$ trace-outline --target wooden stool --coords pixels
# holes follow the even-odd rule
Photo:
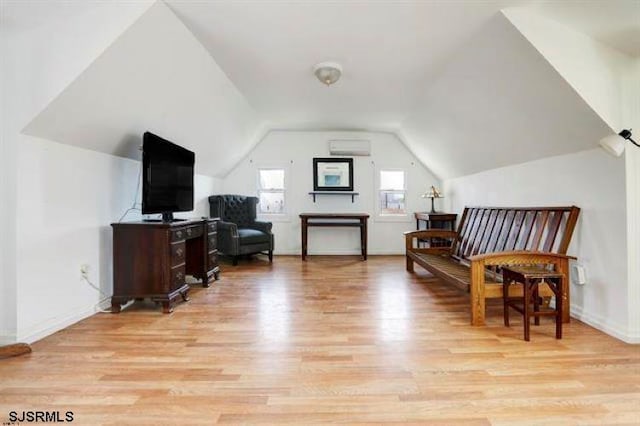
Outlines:
[[[524,341],[530,341],[530,317],[535,317],[535,326],[540,324],[540,316],[555,316],[556,330],[556,339],[562,339],[562,331],[563,305],[562,290],[564,275],[560,273],[548,270],[541,266],[510,266],[502,268],[503,282],[504,324],[509,327],[509,311],[510,307],[523,314],[524,328]],[[541,283],[546,283],[555,295],[555,309],[542,311],[540,307],[539,287]],[[515,282],[523,283],[523,297],[509,297],[509,285]],[[533,310],[530,309],[533,301]],[[522,302],[522,307],[517,305]]]

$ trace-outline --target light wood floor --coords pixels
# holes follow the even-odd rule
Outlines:
[[[135,305],[119,314],[99,314],[34,344],[32,355],[0,361],[0,423],[7,420],[9,411],[36,410],[74,411],[75,424],[133,424],[290,423],[303,425],[328,422],[413,422],[417,424],[640,424],[640,347],[628,345],[576,321],[566,326],[564,340],[555,341],[552,320],[544,318],[541,327],[532,327],[531,343],[523,342],[521,322],[503,328],[500,305],[490,304],[487,327],[472,328],[469,324],[468,297],[421,271],[414,275],[405,272],[403,257],[371,257],[366,263],[350,257],[311,257],[304,263],[295,257],[276,257],[272,267],[263,259],[242,262],[237,268],[223,263],[222,279],[209,289],[193,288],[191,301],[178,306],[172,315],[163,315],[151,305]]]

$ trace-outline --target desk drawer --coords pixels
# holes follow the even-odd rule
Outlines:
[[[190,226],[185,229],[186,239],[195,238],[202,235],[203,231],[203,227],[200,225],[196,225],[194,226]]]
[[[208,268],[206,268],[210,270],[217,266],[218,266],[217,251],[215,251],[208,254]]]
[[[186,245],[184,241],[171,244],[171,265],[172,267],[183,264],[185,263]]]
[[[185,271],[185,266],[183,265],[171,269],[171,285],[170,290],[174,290],[184,285],[186,281],[185,280],[186,276]]]
[[[186,229],[184,228],[179,228],[171,231],[171,242],[181,241],[185,239],[186,237]]]

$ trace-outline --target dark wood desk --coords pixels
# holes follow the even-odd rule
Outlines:
[[[367,260],[367,225],[369,214],[363,213],[303,213],[298,216],[301,218],[302,260],[306,260],[308,245],[307,246],[308,236],[308,227],[359,227],[361,236],[361,254],[363,260]]]
[[[217,253],[217,218],[173,222],[169,223],[159,222],[135,222],[113,223],[113,254],[114,288],[111,300],[112,312],[117,313],[128,300],[149,298],[154,301],[162,304],[164,313],[172,312],[174,302],[180,298],[187,302],[189,287],[185,280],[187,274],[202,280],[203,287],[208,287],[211,275],[217,280],[219,275]]]

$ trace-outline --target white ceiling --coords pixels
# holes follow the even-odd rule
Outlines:
[[[26,132],[37,136],[118,155],[133,155],[129,148],[144,130],[151,129],[197,151],[203,164],[202,173],[221,176],[252,147],[261,119],[269,128],[391,130],[411,137],[405,141],[425,164],[444,178],[591,147],[584,133],[600,134],[606,127],[602,121],[523,37],[519,32],[505,24],[500,10],[510,7],[526,8],[586,33],[625,52],[636,53],[640,1],[619,0],[552,2],[541,0],[423,1],[214,1],[168,0],[158,3],[116,41],[26,128]],[[62,21],[72,13],[87,13],[87,2],[53,0],[49,3],[23,2],[5,18],[14,25],[35,26],[48,19]],[[343,78],[333,87],[322,86],[312,75],[313,64],[328,60],[340,62],[344,68]],[[493,60],[494,52],[476,40],[497,36],[504,49],[497,53],[502,62]],[[510,135],[532,143],[511,153]],[[534,70],[518,81],[512,71],[518,67]],[[554,101],[564,109],[558,115],[546,105]],[[482,141],[483,154],[475,151],[475,141]],[[482,96],[494,94],[493,102],[483,102]],[[517,58],[521,60],[515,68],[506,63]],[[508,123],[504,135],[497,124]],[[513,90],[514,83],[523,83],[522,90]],[[148,68],[153,62],[163,67]],[[460,67],[476,72],[472,76]],[[500,141],[491,140],[499,132]],[[575,128],[585,129],[577,136]]]
[[[202,43],[262,116],[279,128],[308,128],[353,129],[396,128],[418,100],[420,88],[424,86],[483,23],[505,6],[514,2],[506,1],[458,2],[346,2],[285,2],[281,1],[217,2],[199,2],[171,0],[167,3]],[[323,61],[337,61],[343,65],[344,71],[341,81],[329,88],[322,85],[312,75],[313,65]]]
[[[564,2],[499,0],[467,1],[327,1],[323,2],[291,1],[196,2],[188,0],[166,0],[170,7],[196,36],[264,118],[268,119],[274,127],[297,128],[395,129],[419,101],[423,87],[430,85],[453,55],[464,47],[484,24],[506,7],[525,7],[590,33],[625,50],[639,49],[640,43],[634,44],[632,38],[619,37],[621,33],[627,33],[639,20],[638,0],[593,0]],[[344,65],[343,79],[330,89],[318,84],[311,73],[314,63],[328,60],[336,61]]]

